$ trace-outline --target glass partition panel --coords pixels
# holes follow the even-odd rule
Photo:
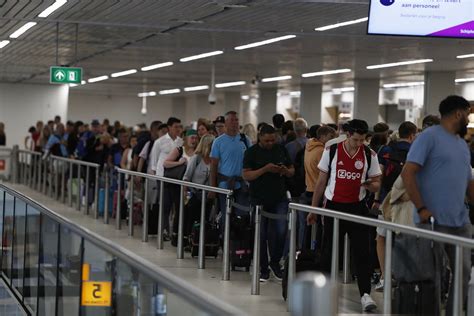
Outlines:
[[[117,261],[113,256],[97,247],[88,241],[84,241],[83,265],[82,272],[81,307],[81,315],[92,315],[96,316],[109,315],[115,315],[112,304],[113,296],[113,274],[116,269]]]
[[[13,245],[14,214],[15,198],[6,192],[5,196],[4,211],[4,219],[2,245],[2,270],[5,276],[9,280],[11,280],[12,249]]]
[[[27,205],[26,235],[25,238],[25,259],[24,282],[24,288],[23,293],[25,305],[31,310],[32,314],[35,314],[37,309],[38,287],[38,272],[40,232],[40,212],[30,205]]]
[[[19,199],[15,199],[15,211],[14,226],[13,247],[12,278],[12,286],[17,289],[20,294],[23,295],[23,274],[25,254],[25,246],[26,212],[26,203]]]
[[[76,234],[71,232],[68,228],[62,227],[60,231],[60,255],[58,281],[58,315],[77,315],[79,311],[81,279],[82,243],[82,239]]]
[[[42,213],[41,218],[42,223],[41,228],[40,255],[40,259],[38,297],[38,315],[55,315],[56,305],[57,266],[58,258],[58,254],[59,238],[58,240],[59,225],[51,219],[43,214]]]

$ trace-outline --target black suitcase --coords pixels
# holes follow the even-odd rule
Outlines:
[[[303,249],[297,253],[295,263],[295,272],[297,273],[307,271],[320,271],[321,267],[320,252],[308,249]],[[289,260],[288,255],[285,259],[282,283],[282,295],[285,301],[287,299],[288,283]]]
[[[217,226],[210,223],[206,223],[205,228],[205,256],[209,256],[217,258],[218,254],[219,246],[219,230]],[[191,250],[191,255],[194,259],[194,257],[198,256],[199,252],[200,230],[200,222],[195,222],[192,228],[191,234],[189,238],[190,242]]]
[[[158,231],[158,227],[159,209],[159,205],[160,204],[156,203],[151,207],[149,207],[148,212],[149,210],[148,219],[148,235],[157,235]]]
[[[231,226],[230,250],[231,264],[232,271],[235,271],[237,267],[244,268],[246,272],[250,271],[250,268],[253,255],[253,242],[254,236],[250,218],[250,216],[233,216]]]
[[[394,290],[392,306],[392,313],[397,314],[420,315],[437,315],[435,300],[436,294],[436,289],[433,281],[424,281],[422,282],[399,283]]]

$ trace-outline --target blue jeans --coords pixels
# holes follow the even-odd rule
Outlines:
[[[287,231],[287,220],[279,220],[269,219],[261,215],[260,248],[260,273],[268,273],[269,265],[274,266],[279,266],[279,263],[283,255],[286,239]],[[288,211],[288,201],[285,200],[271,207],[264,207],[264,211],[270,213],[287,215]],[[269,261],[268,252],[270,255],[270,263]]]

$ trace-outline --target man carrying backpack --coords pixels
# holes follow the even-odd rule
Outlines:
[[[318,166],[320,174],[314,190],[312,206],[318,206],[324,193],[325,201],[325,208],[361,216],[367,216],[369,212],[365,199],[367,191],[376,192],[380,190],[380,178],[381,172],[376,153],[364,145],[365,139],[368,132],[368,125],[365,121],[354,119],[348,123],[348,139],[340,143],[331,146],[325,150]],[[339,231],[341,241],[346,232],[348,233],[354,252],[354,258],[357,279],[361,301],[362,311],[372,311],[378,307],[370,295],[371,289],[371,277],[369,259],[369,230],[368,226],[356,223],[341,221]],[[331,270],[333,224],[334,220],[332,217],[323,217],[324,231],[321,268],[326,271]],[[318,217],[314,214],[309,214],[307,218],[308,224],[313,225]]]
[[[378,153],[379,164],[382,171],[381,184],[380,190],[376,193],[374,202],[372,208],[373,209],[378,211],[382,202],[391,190],[395,182],[400,175],[407,158],[410,147],[413,141],[415,140],[417,132],[417,126],[411,122],[407,121],[400,124],[398,131],[400,139],[395,142],[391,142],[387,145],[382,147]],[[386,230],[382,228],[377,228],[377,256],[379,260],[381,275],[379,282],[375,287],[375,291],[383,291],[385,258],[385,242]],[[383,215],[379,214],[379,219],[383,220],[384,219]]]

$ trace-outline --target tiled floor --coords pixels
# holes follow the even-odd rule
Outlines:
[[[261,295],[255,296],[250,295],[251,283],[251,277],[249,273],[243,272],[232,272],[230,281],[221,281],[221,259],[206,259],[206,270],[197,270],[197,259],[192,259],[189,253],[185,253],[185,258],[180,260],[176,259],[176,249],[165,242],[165,250],[157,250],[156,245],[156,239],[150,238],[149,243],[143,243],[140,238],[141,234],[140,227],[135,228],[134,238],[128,236],[126,226],[121,230],[116,230],[113,221],[108,225],[103,224],[102,219],[96,220],[91,217],[85,216],[76,210],[43,195],[27,187],[19,185],[10,185],[10,186],[76,223],[91,230],[129,250],[191,283],[206,292],[233,305],[250,314],[261,316],[270,315],[274,316],[283,315],[288,315],[287,307],[281,296],[281,284],[273,281],[261,285]],[[355,315],[360,313],[360,303],[357,288],[355,284],[341,285],[339,292],[340,297],[339,304],[339,312],[343,315]],[[378,293],[374,293],[374,298],[382,310],[382,296]]]

